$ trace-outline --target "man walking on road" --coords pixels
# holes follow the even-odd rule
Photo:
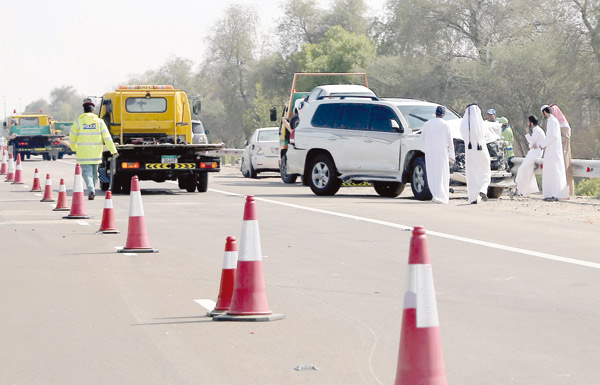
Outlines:
[[[98,179],[98,166],[102,160],[102,154],[105,144],[114,157],[118,156],[117,151],[105,122],[102,120],[93,112],[95,105],[90,98],[86,98],[83,103],[83,107],[84,111],[73,124],[69,133],[70,147],[76,153],[77,161],[81,166],[82,170],[82,175],[87,187],[88,199],[92,201],[95,197],[95,189]]]
[[[455,161],[455,154],[453,140],[449,126],[443,118],[445,115],[445,108],[439,105],[436,109],[436,118],[428,120],[423,126],[421,133],[421,137],[424,143],[427,182],[432,195],[432,202],[449,204],[449,181],[450,177],[449,164],[449,160]]]
[[[554,117],[549,106],[545,105],[541,108],[543,115],[547,118],[546,137],[532,148],[540,148],[544,150],[544,158],[542,176],[542,187],[544,200],[551,201],[556,201],[562,199],[567,199],[569,195],[566,178],[563,153],[562,148],[560,124],[557,118]]]

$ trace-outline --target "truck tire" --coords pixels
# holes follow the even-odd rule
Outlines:
[[[178,179],[178,188],[180,189],[184,189],[186,188],[186,184],[185,177],[181,176],[179,176]]]
[[[432,199],[432,195],[428,187],[426,169],[425,161],[423,157],[419,157],[414,161],[411,174],[411,188],[414,195],[416,199],[423,201]]]
[[[282,181],[286,184],[293,184],[296,182],[297,176],[296,174],[288,174],[287,171],[287,154],[284,154],[281,160],[280,170],[280,174]]]
[[[64,155],[64,153],[59,153],[58,155],[58,159],[63,159]]]
[[[185,187],[186,191],[192,193],[196,191],[197,183],[197,179],[196,174],[192,174],[185,178]]]
[[[488,187],[487,196],[492,199],[496,199],[500,198],[503,194],[505,189],[504,187]]]
[[[107,191],[109,189],[110,185],[110,183],[108,182],[101,182],[100,185],[102,191]]]
[[[375,190],[380,196],[394,198],[400,195],[403,191],[405,187],[405,183],[395,182],[388,182],[374,181],[373,184]]]
[[[319,154],[314,159],[307,175],[304,177],[308,179],[309,185],[314,194],[322,196],[334,196],[341,186],[342,182],[337,176],[337,170],[332,159],[327,155],[323,154]]]
[[[200,192],[206,192],[208,188],[208,173],[206,172],[201,172],[203,173],[198,173],[197,178],[197,191]]]

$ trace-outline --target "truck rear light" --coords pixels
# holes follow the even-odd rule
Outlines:
[[[18,142],[17,144],[20,146],[26,146],[29,144],[26,142]]]
[[[200,162],[200,168],[203,169],[215,169],[219,167],[219,166],[218,162]]]
[[[53,145],[59,145],[60,142],[56,141],[52,142]]]
[[[290,135],[290,144],[295,144],[295,130],[292,130],[291,134]]]
[[[140,166],[139,162],[123,162],[122,161],[121,166],[123,169],[139,169],[140,167]]]

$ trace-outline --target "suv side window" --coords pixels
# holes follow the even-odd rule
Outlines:
[[[371,110],[371,113],[369,125],[369,130],[373,131],[384,132],[397,132],[396,128],[392,127],[392,120],[396,121],[399,127],[402,127],[394,111],[390,108],[386,106],[374,105]]]
[[[337,103],[333,103],[329,104],[322,104],[318,106],[315,112],[311,121],[311,125],[315,127],[330,128],[334,127],[335,123],[339,120],[340,117],[341,105]]]
[[[366,104],[355,103],[349,104],[339,104],[343,108],[341,116],[341,119],[337,120],[332,128],[354,130],[366,130],[368,126],[369,113],[371,106]]]

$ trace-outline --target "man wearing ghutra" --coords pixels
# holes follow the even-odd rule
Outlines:
[[[487,148],[486,139],[486,131],[480,109],[475,103],[467,107],[463,116],[460,129],[465,145],[465,161],[468,201],[473,204],[488,200],[487,192],[491,179],[490,156]]]
[[[561,199],[567,199],[569,195],[564,162],[564,157],[562,147],[560,123],[556,117],[552,114],[550,106],[545,105],[540,108],[544,116],[547,120],[545,139],[540,141],[537,146],[544,150],[544,157],[542,173],[542,188],[544,200],[551,201],[557,201]]]
[[[553,116],[556,117],[560,124],[562,144],[562,148],[564,157],[565,168],[567,183],[569,191],[569,196],[574,196],[575,194],[574,181],[572,167],[572,160],[570,144],[571,130],[569,123],[560,109],[556,104],[550,105],[551,111]]]

